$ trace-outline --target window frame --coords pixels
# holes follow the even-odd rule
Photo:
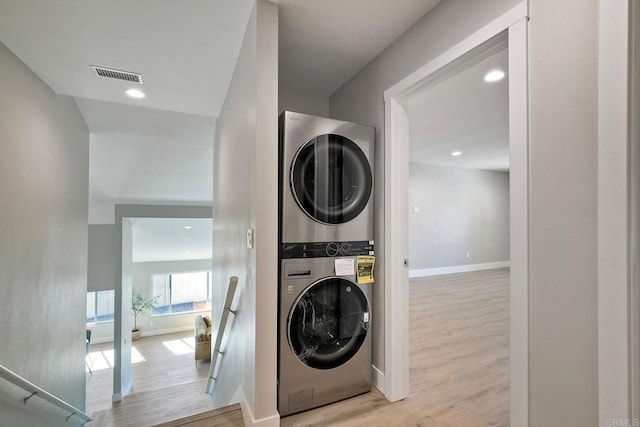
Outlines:
[[[153,287],[154,283],[154,278],[158,276],[169,276],[169,293],[168,302],[169,312],[165,313],[154,313],[154,309],[151,310],[150,318],[152,318],[172,316],[184,314],[189,314],[201,312],[206,312],[211,310],[212,298],[212,270],[205,269],[201,270],[195,270],[160,273],[154,273],[151,275],[150,286],[150,296],[154,295]],[[207,273],[207,299],[206,301],[209,307],[202,309],[174,312],[171,310],[173,305],[171,301],[172,295],[172,275],[189,274],[191,273]]]
[[[86,326],[93,326],[101,324],[113,323],[115,319],[115,290],[111,289],[109,290],[87,291],[87,296],[90,294],[94,294],[93,299],[93,321],[91,322],[87,321],[88,317],[87,317],[89,305],[89,301],[87,301],[87,312],[85,315]],[[112,298],[114,302],[113,311],[109,314],[111,315],[111,319],[99,321],[98,300],[98,293],[101,292],[112,293]]]

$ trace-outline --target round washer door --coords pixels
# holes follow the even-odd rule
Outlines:
[[[291,187],[294,198],[301,209],[309,216],[316,221],[327,224],[339,224],[347,222],[355,218],[366,206],[372,190],[372,177],[370,165],[364,153],[354,142],[342,136],[333,134],[325,134],[312,139],[301,147],[296,154],[291,169]]]
[[[369,325],[369,308],[366,296],[358,286],[349,280],[337,277],[329,277],[321,280],[313,284],[303,292],[289,314],[288,325],[289,342],[292,349],[299,359],[308,366],[318,369],[329,369],[337,367],[347,362],[357,353],[365,340]]]

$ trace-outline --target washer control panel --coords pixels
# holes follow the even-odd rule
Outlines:
[[[374,255],[374,241],[348,241],[344,242],[316,242],[294,243],[286,243],[282,244],[280,249],[281,259],[306,258],[337,257],[365,255]]]

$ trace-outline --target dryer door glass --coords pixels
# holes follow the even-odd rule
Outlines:
[[[307,289],[300,297],[289,315],[288,330],[290,345],[297,356],[302,362],[311,367],[321,369],[329,369],[337,367],[345,363],[357,353],[365,340],[369,325],[369,309],[367,299],[361,289],[354,283],[341,278],[333,277],[319,281]]]
[[[372,190],[372,175],[368,160],[360,148],[352,141],[342,136],[333,134],[325,134],[311,140],[301,147],[294,159],[291,171],[291,186],[294,197],[297,203],[304,212],[316,221],[327,224],[338,224],[348,222],[357,216],[366,206]]]

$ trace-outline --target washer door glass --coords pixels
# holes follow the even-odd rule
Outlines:
[[[339,224],[347,222],[356,217],[366,206],[372,190],[372,175],[368,160],[360,148],[352,141],[342,136],[333,134],[326,134],[316,137],[308,142],[299,150],[294,159],[291,171],[291,187],[296,202],[305,213],[318,222],[329,224]]]
[[[367,298],[357,285],[347,280],[336,277],[319,280],[307,289],[300,297],[289,315],[288,330],[290,344],[297,357],[308,366],[319,369],[329,369],[337,367],[345,363],[355,355],[362,345],[365,339],[369,325],[369,310]]]

